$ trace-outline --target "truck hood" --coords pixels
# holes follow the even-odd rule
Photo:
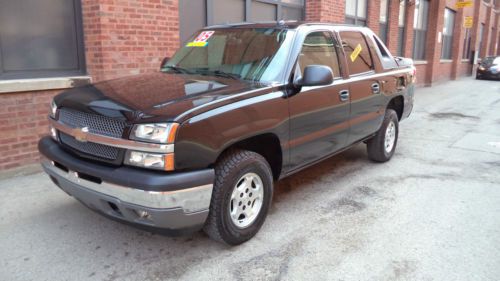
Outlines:
[[[97,83],[71,89],[56,96],[54,100],[58,106],[101,115],[109,117],[123,119],[131,123],[140,123],[174,121],[181,122],[185,119],[219,106],[271,91],[271,86],[253,82],[219,77],[197,75],[173,74],[157,72],[126,77]]]

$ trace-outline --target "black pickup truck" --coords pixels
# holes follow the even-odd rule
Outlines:
[[[52,100],[50,115],[50,135],[41,139],[39,143],[43,167],[55,184],[88,207],[111,218],[137,226],[173,234],[204,230],[211,238],[232,245],[243,243],[255,235],[263,224],[272,200],[274,181],[283,178],[361,142],[366,142],[369,159],[378,162],[388,161],[394,153],[398,136],[398,123],[409,115],[412,109],[415,77],[415,67],[410,59],[393,57],[378,37],[368,28],[316,23],[281,22],[279,23],[239,24],[207,27],[197,33],[171,58],[163,63],[159,72],[122,78],[75,88],[60,94]]]

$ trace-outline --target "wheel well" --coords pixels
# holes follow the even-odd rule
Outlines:
[[[387,109],[392,109],[396,111],[398,118],[398,120],[401,120],[403,114],[404,108],[404,99],[402,96],[399,96],[392,98],[387,107]]]
[[[237,148],[252,151],[257,153],[263,156],[269,164],[273,173],[273,177],[276,181],[278,179],[281,173],[282,165],[282,152],[279,139],[277,136],[271,133],[259,135],[245,139],[233,144],[229,147],[224,150],[220,155],[222,155],[228,150],[233,148]]]

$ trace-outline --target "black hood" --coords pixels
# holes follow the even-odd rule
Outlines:
[[[172,74],[158,72],[156,73],[144,74],[116,79],[71,89],[55,97],[55,101],[58,106],[77,110],[126,120],[133,123],[158,122],[173,121],[180,115],[187,112],[192,112],[208,103],[213,104],[220,100],[227,100],[226,98],[238,94],[262,88],[271,88],[264,85],[248,81],[217,77],[196,75]],[[243,98],[239,94],[238,99]],[[204,106],[208,109],[212,107]]]

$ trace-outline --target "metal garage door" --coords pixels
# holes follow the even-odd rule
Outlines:
[[[242,22],[272,21],[281,20],[302,20],[304,11],[304,0],[179,0],[180,31],[180,36],[182,43],[186,40],[197,30],[204,26],[218,24]]]

